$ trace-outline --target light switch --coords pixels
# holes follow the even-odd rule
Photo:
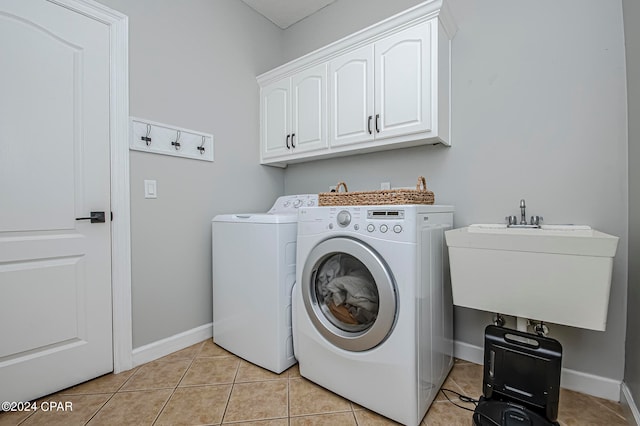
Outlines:
[[[144,186],[145,198],[149,199],[153,199],[157,198],[157,185],[156,180],[144,180]]]

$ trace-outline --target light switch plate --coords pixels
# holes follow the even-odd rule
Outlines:
[[[149,199],[153,199],[157,198],[157,184],[156,180],[144,180],[144,190],[145,198]]]

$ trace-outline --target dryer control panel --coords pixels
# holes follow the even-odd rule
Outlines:
[[[298,209],[302,207],[314,207],[318,205],[318,194],[299,194],[295,195],[287,195],[279,197],[268,212],[270,214],[293,214],[297,213]]]

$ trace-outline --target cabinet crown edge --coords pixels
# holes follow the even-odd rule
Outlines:
[[[437,18],[449,40],[453,39],[457,30],[457,25],[446,0],[429,0],[415,6],[365,28],[336,41],[257,76],[257,82],[261,87],[328,60],[364,45],[423,22]]]

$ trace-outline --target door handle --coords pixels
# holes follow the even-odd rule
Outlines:
[[[287,149],[291,149],[289,142],[291,136],[288,134],[286,138],[286,145]]]
[[[380,114],[376,114],[375,121],[375,128],[377,133],[380,133],[379,126],[379,122]]]
[[[291,144],[292,148],[295,148],[296,147],[294,142],[295,134],[294,132],[291,136]]]
[[[77,219],[74,219],[78,221],[83,220],[90,220],[92,224],[93,223],[105,223],[105,212],[103,211],[93,211],[90,213],[90,217],[75,218]]]
[[[372,134],[371,125],[371,123],[373,116],[369,115],[371,116],[368,116],[368,123],[367,127],[369,135],[370,134]]]

